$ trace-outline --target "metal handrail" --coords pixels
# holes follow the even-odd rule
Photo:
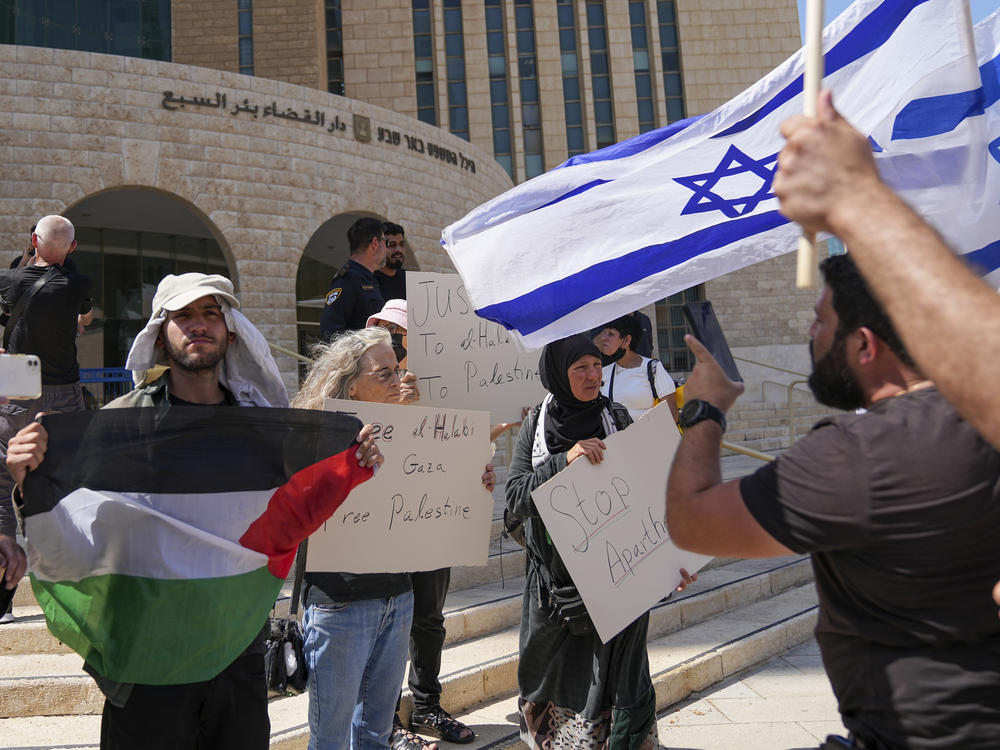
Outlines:
[[[312,364],[313,360],[298,353],[280,346],[271,342],[268,342],[269,346],[274,350],[299,360],[307,364]]]
[[[774,461],[776,457],[770,454],[762,452],[736,444],[730,443],[726,441],[722,441],[721,446],[722,448],[754,458],[766,462],[770,462]]]
[[[794,404],[793,399],[793,391],[795,386],[801,384],[808,383],[808,380],[796,380],[789,384],[788,385],[788,402],[789,424],[790,437],[789,446],[791,446],[795,441]]]
[[[733,355],[733,359],[737,360],[758,366],[763,367],[804,378],[808,378],[807,374],[792,370],[764,363]]]

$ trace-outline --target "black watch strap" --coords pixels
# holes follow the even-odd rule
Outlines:
[[[726,426],[725,414],[717,407],[706,401],[699,399],[693,399],[686,402],[680,412],[678,423],[681,428],[688,428],[709,418],[719,424],[724,433]]]

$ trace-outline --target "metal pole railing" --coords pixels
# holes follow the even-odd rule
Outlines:
[[[281,353],[292,357],[307,364],[311,364],[313,360],[298,353],[275,344],[268,341],[270,347],[274,350]]]
[[[754,365],[782,372],[800,377],[808,377],[808,374],[780,367],[733,355],[733,359],[748,363]]]
[[[775,460],[775,456],[749,448],[735,444],[723,440],[720,447],[738,453],[766,462],[771,462]]]

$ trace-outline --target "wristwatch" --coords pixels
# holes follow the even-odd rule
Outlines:
[[[724,413],[717,407],[706,401],[699,399],[692,399],[686,401],[680,412],[678,423],[681,428],[688,428],[706,419],[711,419],[718,423],[724,432],[726,428],[726,419]]]

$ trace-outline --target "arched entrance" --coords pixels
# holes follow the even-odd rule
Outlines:
[[[359,212],[340,214],[324,222],[311,237],[304,250],[298,270],[296,284],[297,316],[297,328],[299,352],[307,356],[310,348],[320,337],[320,318],[333,277],[349,258],[350,253],[347,240],[347,230],[359,218],[368,217],[384,220],[381,216],[372,212]]]
[[[80,367],[123,367],[134,337],[144,326],[151,312],[152,299],[158,282],[166,275],[190,272],[219,273],[235,281],[234,268],[229,263],[207,220],[188,204],[175,196],[143,188],[113,189],[87,197],[63,213],[76,227],[77,248],[71,257],[81,271],[92,278],[94,285],[94,320],[78,341]]]

